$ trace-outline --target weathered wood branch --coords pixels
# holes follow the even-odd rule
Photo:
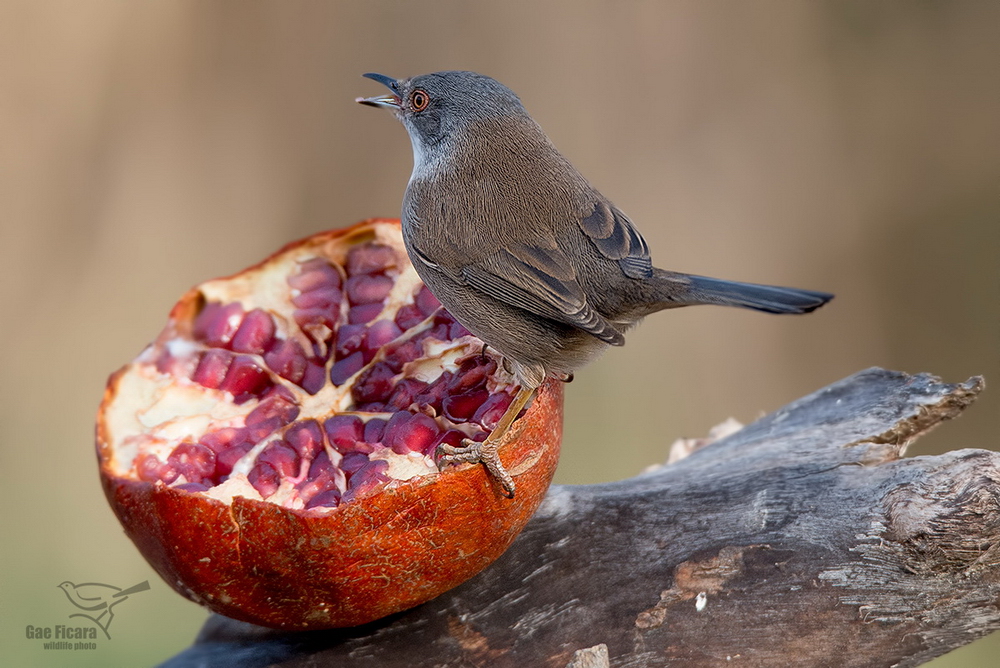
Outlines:
[[[915,666],[1000,627],[1000,453],[964,449],[939,456],[900,459],[907,445],[940,422],[958,415],[983,388],[981,378],[951,386],[931,377],[871,369],[831,385],[651,473],[612,484],[553,487],[537,515],[507,553],[481,575],[425,605],[360,628],[286,635],[213,616],[193,646],[164,664],[169,667],[212,666],[548,667],[753,666]]]

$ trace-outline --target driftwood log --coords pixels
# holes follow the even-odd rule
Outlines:
[[[931,377],[870,369],[818,391],[716,441],[674,449],[673,463],[620,483],[553,487],[536,516],[508,552],[481,575],[427,604],[364,627],[289,635],[217,617],[210,618],[192,647],[163,664],[171,668],[199,666],[310,666],[582,668],[680,666],[916,666],[1000,627],[1000,453],[963,449],[938,456],[901,459],[908,444],[936,425],[959,414],[984,386],[980,377],[954,386]]]

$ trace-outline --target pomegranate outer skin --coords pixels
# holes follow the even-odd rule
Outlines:
[[[360,625],[421,604],[466,581],[498,558],[511,544],[540,504],[555,472],[561,442],[563,383],[550,379],[539,390],[530,408],[515,424],[515,435],[501,450],[501,458],[516,482],[515,499],[506,498],[481,465],[448,466],[441,472],[405,481],[344,505],[326,515],[287,509],[272,503],[237,497],[229,504],[206,496],[114,474],[110,465],[111,453],[103,422],[106,407],[113,399],[126,367],[111,375],[98,416],[96,441],[101,480],[107,499],[128,535],[153,568],[180,594],[228,617],[272,628],[310,630]],[[375,218],[343,230],[321,233],[333,240],[374,222],[399,222]],[[172,317],[191,308],[190,292],[173,308]],[[306,240],[287,245],[280,253]]]

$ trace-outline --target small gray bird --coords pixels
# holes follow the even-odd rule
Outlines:
[[[392,90],[388,95],[357,99],[358,103],[391,109],[409,132],[415,161],[403,202],[402,229],[406,249],[422,281],[461,324],[502,355],[520,385],[519,394],[485,443],[467,442],[461,447],[441,446],[439,463],[482,462],[511,497],[515,486],[496,454],[516,416],[548,376],[565,380],[611,346],[623,346],[625,332],[645,316],[664,309],[701,304],[736,306],[777,314],[809,313],[833,298],[829,293],[736,282],[661,270],[652,266],[647,244],[630,220],[590,184],[556,149],[513,92],[490,77],[467,71],[446,71],[397,80],[382,74],[364,74]]]

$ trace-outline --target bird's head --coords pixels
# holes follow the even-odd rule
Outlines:
[[[360,104],[391,109],[405,126],[413,144],[415,160],[419,164],[422,159],[454,147],[453,141],[461,141],[469,131],[502,132],[504,119],[526,119],[527,115],[518,97],[509,88],[489,77],[469,71],[443,71],[398,80],[382,74],[369,73],[364,76],[384,84],[391,92],[385,95],[356,99]]]

